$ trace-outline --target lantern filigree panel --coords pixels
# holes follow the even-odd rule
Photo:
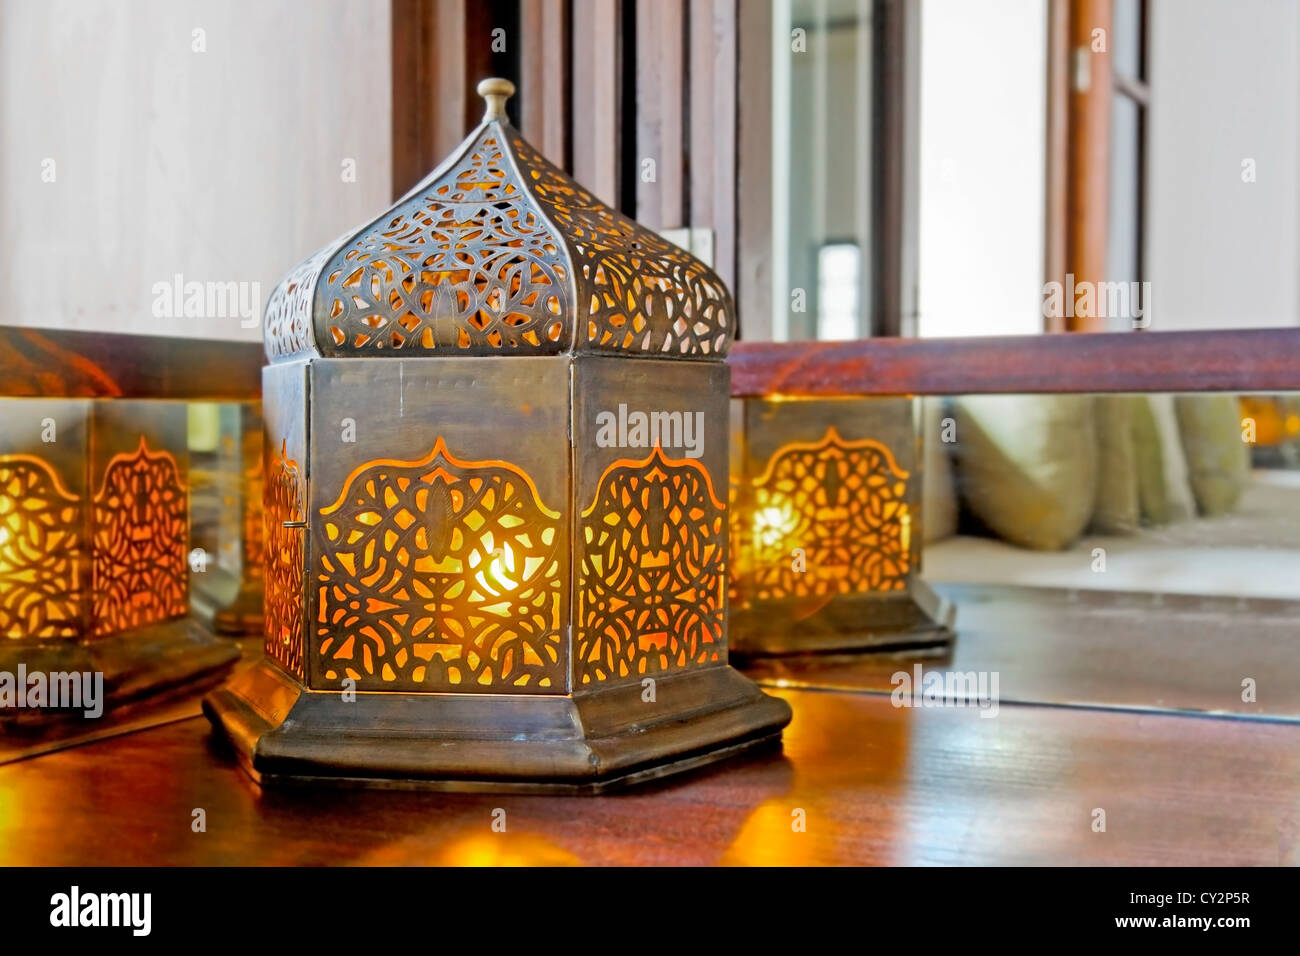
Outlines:
[[[486,131],[453,168],[352,241],[329,261],[317,308],[325,310],[330,345],[342,351],[365,352],[409,348],[419,354],[554,353],[566,350],[571,342],[562,318],[572,310],[572,290],[562,246],[520,184],[518,175],[502,151],[499,136]]]
[[[611,464],[599,481],[595,500],[582,514],[581,533],[584,546],[578,589],[578,621],[575,670],[579,685],[651,675],[725,660],[726,509],[715,495],[710,476],[697,461],[668,459],[659,447],[641,461],[621,460]]]
[[[93,503],[93,582],[95,634],[105,634],[146,625],[185,614],[188,607],[188,569],[186,549],[188,533],[188,494],[175,459],[168,451],[150,449],[143,435],[135,452],[118,454],[108,462]]]
[[[265,651],[286,670],[300,679],[304,676],[303,602],[306,489],[300,465],[287,453],[287,440],[282,440],[278,452],[271,455],[266,467],[267,479],[264,486],[263,530],[265,591],[264,596]]]
[[[575,478],[580,512],[576,539],[573,689],[595,688],[698,668],[723,665],[727,662],[726,598],[728,563],[727,504],[717,493],[727,479],[729,431],[727,408],[728,371],[724,363],[665,363],[603,356],[580,356],[576,359],[574,425],[578,470]]]
[[[899,467],[888,447],[872,439],[845,441],[832,426],[818,442],[789,442],[774,453],[762,474],[753,479],[749,495],[750,522],[737,524],[734,545],[738,558],[750,575],[746,583],[755,598],[819,597],[905,590],[911,563],[911,512],[908,500],[908,472]],[[801,565],[792,560],[792,549],[800,549],[805,560]]]
[[[260,581],[264,576],[264,525],[265,521],[262,504],[264,495],[264,457],[262,453],[262,436],[259,429],[246,429],[241,436],[241,442],[244,446],[242,457],[244,465],[242,477],[240,517],[241,529],[240,539],[242,555],[241,567],[245,577],[254,581]]]
[[[720,279],[699,260],[603,204],[542,157],[517,133],[510,140],[543,210],[572,246],[579,284],[579,334],[593,350],[692,357],[722,357],[734,332],[734,311],[729,293]]]
[[[365,463],[349,476],[336,502],[319,510],[326,545],[317,558],[314,582],[318,592],[313,645],[326,680],[354,679],[359,688],[412,688],[446,691],[518,689],[554,690],[563,686],[566,657],[562,644],[560,610],[568,556],[562,550],[561,514],[542,502],[530,477],[507,461],[463,461],[451,453],[440,437],[426,458],[409,462],[386,460]]]
[[[312,321],[317,284],[328,260],[349,237],[346,233],[296,267],[282,279],[269,296],[264,316],[264,346],[267,356],[273,361],[315,354],[315,338]]]
[[[82,604],[83,518],[80,498],[68,491],[47,462],[33,455],[11,454],[0,456],[0,637],[19,639],[77,638],[82,632]]]
[[[568,623],[571,587],[571,514],[567,427],[571,361],[570,357],[520,357],[493,365],[471,358],[416,359],[395,364],[379,359],[318,360],[310,364],[310,467],[306,599],[308,674],[313,690],[335,690],[347,679],[366,691],[543,694],[565,694],[569,687]]]
[[[708,359],[723,357],[735,332],[734,303],[722,280],[701,261],[605,205],[546,160],[509,127],[492,121],[477,130],[444,165],[376,220],[323,249],[285,277],[269,297],[266,313],[266,351],[273,362],[318,355],[327,357],[536,356],[577,351]]]

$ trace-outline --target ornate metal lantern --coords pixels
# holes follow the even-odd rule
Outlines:
[[[103,675],[104,704],[109,708],[157,691],[171,691],[220,678],[238,655],[236,648],[208,637],[184,620],[189,610],[189,525],[184,406],[175,403],[123,400],[11,399],[0,421],[0,671],[9,677],[43,675],[47,688],[77,675]],[[1,700],[0,719],[10,726],[51,724],[78,712],[51,699],[35,706]]]
[[[737,655],[770,655],[912,647],[947,643],[952,637],[953,608],[932,592],[918,574],[921,549],[919,453],[911,398],[779,399],[737,399],[732,406],[732,524],[731,637]]]
[[[555,787],[589,790],[671,772],[777,739],[791,711],[727,665],[726,603],[727,347],[735,329],[732,301],[721,280],[702,263],[602,204],[528,146],[504,116],[511,83],[489,79],[478,87],[489,105],[483,122],[442,166],[374,222],[339,239],[290,273],[267,302],[264,382],[266,659],[208,698],[208,716],[232,738],[248,771],[266,783],[289,778],[415,781],[434,786]]]

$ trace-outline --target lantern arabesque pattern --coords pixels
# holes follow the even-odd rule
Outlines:
[[[919,450],[911,398],[851,398],[816,400],[776,398],[735,400],[732,409],[732,495],[733,499],[731,600],[733,645],[738,655],[774,655],[939,645],[951,640],[954,611],[918,577],[921,548]]]
[[[591,790],[652,777],[778,740],[791,712],[727,664],[727,557],[728,369],[722,360],[734,331],[734,309],[726,286],[702,262],[605,206],[534,151],[504,117],[508,82],[484,81],[487,116],[450,159],[377,220],[333,243],[289,274],[267,301],[264,385],[266,658],[207,699],[208,716],[232,738],[247,770],[265,783],[302,778],[376,782],[399,780],[438,787],[534,787]]]

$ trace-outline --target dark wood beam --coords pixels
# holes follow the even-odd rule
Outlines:
[[[0,397],[51,397],[144,398],[221,401],[253,400],[260,399],[263,352],[261,343],[26,328],[5,329],[6,347],[0,351]]]
[[[391,9],[392,65],[392,185],[394,198],[402,196],[441,162],[478,123],[484,108],[475,91],[478,82],[493,73],[492,40],[492,5],[482,0],[393,0]]]
[[[570,169],[569,110],[571,94],[569,73],[571,8],[569,0],[520,0],[520,74],[518,79],[519,127],[525,138],[554,164],[565,169]]]
[[[576,0],[573,13],[572,46],[572,173],[575,179],[606,204],[619,208],[622,176],[623,14],[621,0]]]
[[[1219,391],[1266,392],[1300,390],[1300,329],[1257,329],[1241,331],[1208,331],[1015,336],[942,339],[883,339],[813,343],[735,343],[729,357],[733,397],[773,395],[808,396],[866,395]]]
[[[738,178],[737,173],[737,83],[738,27],[737,0],[690,0],[689,15],[689,221],[692,226],[714,230],[713,268],[730,288],[736,288]]]

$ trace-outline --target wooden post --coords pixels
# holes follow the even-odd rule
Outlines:
[[[1075,283],[1106,281],[1107,262],[1112,85],[1110,49],[1112,20],[1112,0],[1071,0],[1069,23],[1070,71],[1066,257],[1066,272],[1073,275]],[[1106,331],[1104,318],[1068,316],[1064,327],[1070,331]]]

